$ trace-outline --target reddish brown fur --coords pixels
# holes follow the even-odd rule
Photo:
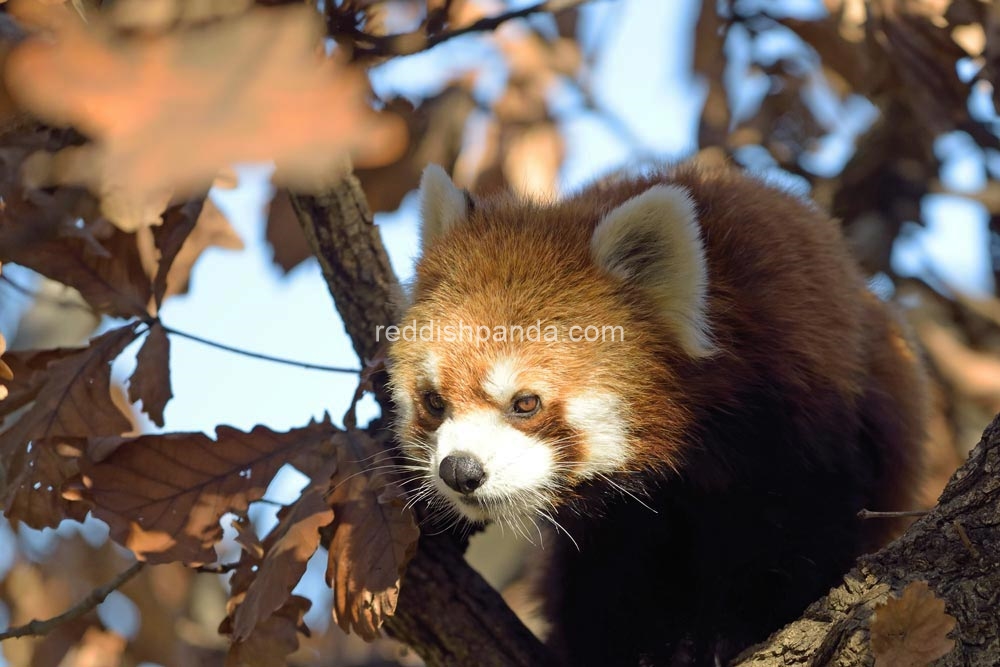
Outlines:
[[[622,419],[634,449],[629,468],[646,474],[622,476],[622,483],[644,485],[661,515],[618,509],[600,482],[581,482],[561,500],[584,518],[566,517],[583,553],[557,546],[547,583],[555,631],[552,642],[575,664],[607,664],[607,656],[675,659],[684,641],[696,641],[692,664],[725,656],[786,618],[790,609],[771,610],[760,592],[764,613],[715,621],[736,589],[720,588],[718,603],[702,600],[698,589],[685,594],[669,589],[640,612],[654,618],[647,629],[606,627],[609,644],[594,644],[596,628],[573,610],[587,603],[566,594],[610,567],[637,568],[636,577],[687,576],[670,570],[721,557],[713,551],[728,549],[724,523],[701,528],[687,506],[705,506],[706,521],[726,521],[725,498],[761,503],[760,518],[775,514],[770,488],[788,488],[789,507],[778,507],[804,559],[817,562],[829,542],[848,536],[814,572],[788,575],[804,580],[799,589],[771,591],[797,608],[833,582],[854,555],[884,538],[886,524],[872,522],[857,528],[851,513],[862,507],[889,511],[908,508],[915,486],[924,421],[923,375],[915,354],[893,314],[868,291],[845,246],[838,225],[805,202],[730,170],[705,171],[686,166],[646,177],[606,181],[556,205],[529,204],[508,195],[478,202],[468,222],[431,247],[419,263],[409,320],[498,325],[546,323],[625,325],[625,341],[583,344],[509,343],[399,343],[392,349],[393,381],[413,396],[421,390],[421,365],[430,348],[440,360],[441,392],[455,412],[490,403],[480,388],[483,375],[504,354],[516,353],[530,370],[524,384],[545,383],[562,397],[586,387],[618,395],[627,410]],[[707,259],[709,280],[708,317],[717,354],[694,360],[682,351],[641,289],[601,272],[590,258],[590,237],[603,215],[627,200],[664,181],[686,187],[696,203]],[[564,458],[585,461],[586,445],[558,417],[558,403],[522,428],[569,440]],[[643,530],[657,531],[670,550],[647,562],[628,555],[644,547]],[[404,425],[403,439],[416,439],[435,427],[418,406],[416,419]],[[594,593],[594,604],[644,605],[611,589]],[[815,494],[830,493],[831,528],[808,514],[823,506]],[[685,626],[684,610],[664,611],[672,603],[706,608]],[[782,540],[782,526],[768,524],[758,533],[764,541]],[[586,517],[606,506],[617,527]],[[679,538],[708,553],[677,555]],[[741,572],[739,563],[721,560],[720,570]],[[651,528],[654,522],[672,522],[685,528]],[[773,545],[781,564],[794,556]],[[627,610],[603,609],[595,613],[615,615]],[[660,632],[664,646],[649,645]]]

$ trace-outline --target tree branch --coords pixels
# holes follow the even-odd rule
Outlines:
[[[783,667],[836,664],[871,664],[873,659],[868,634],[874,606],[913,581],[927,581],[936,595],[945,601],[946,611],[959,621],[953,633],[957,647],[934,664],[941,667],[994,664],[1000,652],[1000,630],[996,622],[997,601],[1000,596],[1000,568],[996,567],[1000,544],[1000,414],[996,417],[967,461],[952,478],[942,494],[939,504],[897,539],[878,552],[861,558],[845,579],[845,583],[806,609],[801,619],[776,632],[766,643],[750,648],[733,662],[740,667]]]
[[[545,647],[519,620],[500,595],[465,562],[461,550],[446,536],[424,536],[420,540],[417,555],[409,565],[401,585],[397,614],[386,621],[386,628],[390,636],[414,648],[427,664],[436,667],[541,667],[554,664]]]
[[[433,536],[423,535],[403,578],[395,616],[385,622],[387,633],[412,647],[430,666],[530,667],[549,664],[546,649],[519,620],[496,591],[463,560],[463,547],[447,535]],[[357,179],[349,171],[330,190],[318,195],[289,194],[311,249],[318,258],[327,284],[358,354],[364,359],[374,359],[378,346],[373,335],[376,326],[392,324],[398,320],[401,292]],[[371,379],[383,409],[383,419],[372,427],[372,437],[388,446],[391,435],[381,425],[391,419],[392,405],[384,388],[385,372]]]
[[[517,18],[522,18],[538,13],[555,13],[579,7],[589,0],[547,0],[524,8],[481,19],[467,26],[452,30],[429,34],[423,30],[379,36],[358,30],[344,35],[342,31],[334,37],[345,36],[353,41],[353,58],[357,60],[385,57],[396,57],[410,55],[428,50],[444,42],[466,34],[492,31],[504,23]]]
[[[137,574],[145,565],[145,561],[138,561],[105,585],[94,589],[81,601],[61,614],[45,620],[34,620],[24,625],[10,628],[0,633],[0,641],[25,636],[39,636],[46,635],[60,625],[80,617],[94,609],[100,604],[113,592]]]
[[[376,339],[376,327],[392,324],[399,320],[402,290],[394,273],[360,184],[351,171],[350,162],[345,162],[343,176],[332,188],[320,194],[289,193],[291,201],[312,252],[317,258],[331,294],[357,355],[365,363],[378,357],[380,344]],[[380,373],[372,379],[376,398],[386,415],[391,407],[385,385],[385,373]]]

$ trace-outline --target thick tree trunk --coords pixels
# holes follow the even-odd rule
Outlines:
[[[983,439],[946,488],[937,507],[879,553],[863,557],[845,579],[845,584],[809,607],[800,619],[775,634],[766,642],[745,652],[734,663],[741,666],[768,667],[811,665],[870,665],[873,661],[867,634],[873,607],[910,582],[924,579],[959,623],[953,633],[957,647],[937,665],[1000,665],[1000,416],[985,432]],[[397,615],[386,623],[387,632],[409,645],[432,666],[530,666],[550,664],[545,650],[502,601],[501,597],[462,559],[462,546],[444,536],[423,538],[403,580]],[[369,360],[376,354],[373,338],[374,327],[395,321],[400,290],[356,179],[349,173],[339,185],[321,196],[291,195],[298,215],[359,355]],[[374,382],[383,409],[392,410],[381,381]],[[372,426],[385,438],[381,423]]]

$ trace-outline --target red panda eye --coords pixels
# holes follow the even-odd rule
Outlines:
[[[540,408],[540,398],[536,395],[525,395],[515,398],[512,404],[512,412],[518,416],[530,416],[536,413]]]
[[[423,395],[423,402],[424,406],[433,416],[438,417],[442,415],[446,406],[445,400],[443,398],[438,392],[425,392]]]

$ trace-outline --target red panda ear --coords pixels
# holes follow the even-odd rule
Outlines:
[[[419,188],[421,217],[421,248],[423,252],[434,240],[465,219],[468,213],[468,201],[466,193],[455,186],[444,169],[435,164],[429,164],[424,170]]]
[[[686,189],[673,185],[657,185],[625,202],[604,216],[595,229],[591,241],[591,255],[598,266],[612,274],[641,288],[651,297],[662,314],[667,325],[673,327],[683,349],[694,358],[708,356],[714,351],[707,314],[707,296],[708,280],[705,253],[694,203]]]

